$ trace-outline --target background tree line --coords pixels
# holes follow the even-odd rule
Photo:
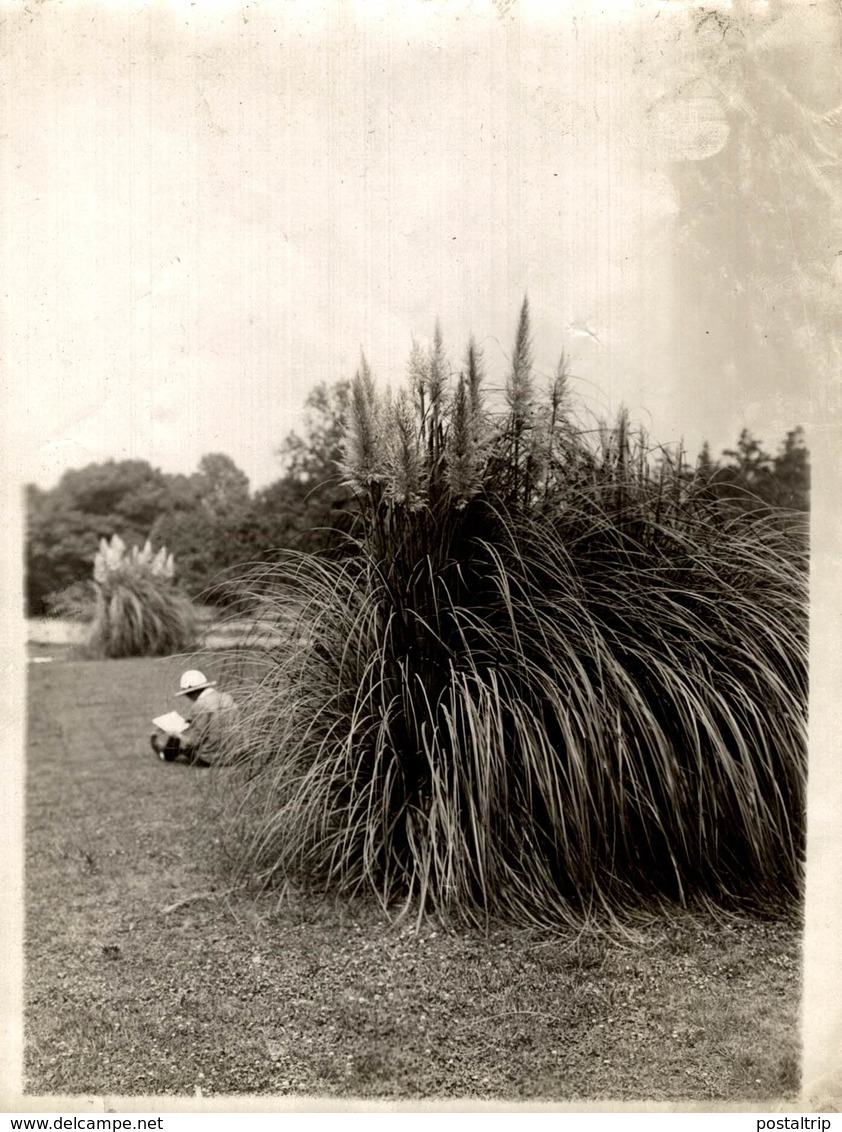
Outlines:
[[[28,616],[76,612],[87,603],[93,560],[101,539],[117,534],[129,545],[142,546],[148,537],[156,547],[164,544],[175,556],[178,585],[192,598],[222,605],[232,597],[223,583],[242,563],[269,561],[280,548],[320,552],[337,546],[354,525],[353,499],[337,470],[344,419],[349,399],[349,382],[318,384],[308,396],[303,433],[290,432],[278,450],[282,476],[267,486],[251,492],[248,478],[228,455],[213,452],[202,457],[195,473],[167,474],[143,460],[108,461],[66,471],[56,486],[48,491],[31,484],[26,486],[26,601]],[[806,512],[809,498],[809,458],[801,428],[791,429],[772,456],[748,430],[743,430],[735,446],[714,459],[706,442],[696,463],[707,479],[711,499],[728,512],[770,506]]]
[[[27,615],[72,614],[88,604],[93,562],[100,540],[118,534],[128,546],[142,546],[148,538],[157,547],[163,544],[175,555],[176,583],[192,598],[223,604],[230,595],[220,583],[240,563],[265,560],[276,548],[325,549],[349,521],[341,508],[350,495],[340,483],[334,461],[339,453],[341,423],[348,394],[347,381],[331,387],[317,385],[308,398],[303,437],[290,432],[278,450],[283,471],[277,482],[252,492],[247,476],[226,453],[204,455],[193,474],[167,474],[143,460],[112,460],[66,471],[56,486],[49,490],[26,484],[25,594]]]

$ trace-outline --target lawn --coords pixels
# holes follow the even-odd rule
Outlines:
[[[29,664],[25,953],[25,1087],[27,1094],[194,1095],[245,1094],[571,1101],[758,1102],[797,1095],[800,926],[744,918],[720,920],[698,913],[639,923],[632,939],[494,928],[486,934],[449,934],[433,921],[420,928],[386,922],[376,909],[234,890],[215,816],[226,773],[158,763],[147,746],[148,720],[175,704],[168,698],[185,663],[174,660],[83,662],[54,651],[54,661]]]

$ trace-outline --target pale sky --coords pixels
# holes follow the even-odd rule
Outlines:
[[[502,382],[522,296],[529,294],[538,371],[549,375],[564,348],[586,410],[610,415],[623,403],[659,443],[684,438],[693,454],[706,436],[719,451],[747,424],[772,447],[815,409],[806,378],[770,354],[762,374],[745,371],[723,325],[684,310],[676,289],[679,203],[670,162],[716,154],[729,138],[722,92],[698,83],[697,47],[683,3],[462,3],[457,0],[403,0],[393,3],[117,4],[33,0],[32,5],[0,4],[7,75],[3,251],[6,418],[19,477],[50,487],[65,468],[110,458],[143,458],[167,471],[192,471],[204,452],[227,451],[258,487],[281,474],[275,450],[289,429],[298,426],[305,396],[315,381],[351,377],[362,348],[381,381],[401,381],[413,337],[427,339],[438,317],[455,366],[471,332],[483,347],[491,384]]]

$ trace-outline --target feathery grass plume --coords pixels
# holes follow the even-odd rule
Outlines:
[[[435,325],[433,340],[429,353],[427,368],[427,388],[429,404],[429,431],[430,455],[432,460],[436,459],[441,453],[443,446],[443,419],[446,409],[446,388],[449,371],[444,350],[442,332],[438,319]]]
[[[446,470],[445,477],[447,485],[457,508],[463,508],[469,500],[479,493],[483,486],[483,459],[478,439],[479,428],[474,409],[475,400],[471,398],[468,383],[464,375],[460,375],[453,401],[451,417],[445,445]]]
[[[103,539],[94,561],[94,585],[96,593],[94,613],[86,648],[88,655],[104,657],[156,656],[169,655],[187,648],[195,640],[196,624],[193,608],[188,598],[173,586],[175,567],[173,556],[163,547],[155,554],[148,539],[142,551],[135,546],[128,553],[122,540],[115,534],[110,541]]]
[[[505,396],[508,409],[507,432],[507,447],[502,466],[509,474],[508,492],[515,505],[521,496],[526,504],[533,486],[534,459],[533,446],[533,433],[534,391],[532,375],[532,348],[528,299],[525,295],[521,308],[511,366],[506,382]]]
[[[573,422],[573,408],[567,354],[562,350],[559,357],[547,397],[549,413],[545,414],[543,430],[538,446],[544,473],[544,501],[548,501],[557,469],[563,469],[568,478],[574,466],[581,460],[582,443],[579,439],[579,431]]]
[[[414,417],[410,395],[403,389],[391,406],[391,418],[388,433],[388,463],[387,498],[414,510],[423,505],[426,491],[426,466],[423,459],[418,428]]]
[[[476,344],[475,339],[471,335],[466,352],[466,375],[468,387],[469,402],[472,419],[478,423],[482,420],[484,409],[482,387],[484,376],[482,365],[482,351]]]
[[[570,420],[570,404],[569,381],[566,355],[562,351],[552,380],[546,392],[544,409],[536,418],[532,453],[535,481],[543,479],[543,488],[539,496],[545,504],[549,499],[557,469],[564,466],[568,475],[570,461],[574,460],[578,445],[576,432]]]
[[[532,347],[528,298],[524,297],[521,309],[511,367],[507,380],[506,391],[507,402],[514,421],[521,428],[525,427],[533,406],[532,361]]]
[[[361,480],[363,532],[341,561],[289,555],[264,588],[269,618],[285,628],[279,644],[249,659],[261,669],[240,691],[245,752],[236,769],[232,829],[245,866],[264,876],[348,894],[373,891],[389,911],[435,914],[448,921],[583,922],[596,913],[614,917],[632,908],[704,901],[782,911],[800,897],[804,831],[806,667],[806,544],[777,512],[723,513],[679,454],[663,453],[657,472],[646,437],[632,429],[625,414],[595,437],[574,429],[556,385],[535,414],[556,423],[557,435],[546,438],[553,474],[513,492],[514,475],[526,476],[532,438],[517,452],[513,404],[498,418],[486,417],[486,458],[468,492],[444,491],[413,508],[393,466],[386,480]],[[463,377],[439,418],[447,474],[455,484],[470,428],[470,378]],[[393,410],[429,471],[443,462],[422,440],[423,410],[417,400],[413,433],[407,397]],[[515,370],[528,377],[528,317],[521,312]]]
[[[429,378],[429,368],[428,355],[417,341],[413,339],[407,367],[407,374],[414,407],[421,426],[422,441],[426,441],[425,427],[427,402],[427,390]]]
[[[368,363],[364,354],[351,384],[348,426],[343,446],[343,455],[340,468],[348,483],[357,494],[364,494],[371,485],[381,480],[384,473],[384,464],[382,444],[382,412]]]

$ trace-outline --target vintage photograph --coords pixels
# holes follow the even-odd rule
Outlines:
[[[834,897],[817,894],[822,932],[805,932],[808,844],[837,820],[808,799],[808,784],[827,800],[810,737],[828,712],[810,705],[819,563],[835,561],[816,523],[812,472],[840,409],[842,240],[842,12],[836,0],[570,0],[310,0],[192,3],[185,0],[0,2],[6,82],[4,310],[8,468],[19,483],[26,748],[21,764],[20,1096],[14,1105],[67,1110],[100,1097],[119,1112],[184,1100],[236,1112],[238,1104],[592,1105],[814,1110],[832,1094],[820,1037],[805,1048],[805,950],[829,937]]]

